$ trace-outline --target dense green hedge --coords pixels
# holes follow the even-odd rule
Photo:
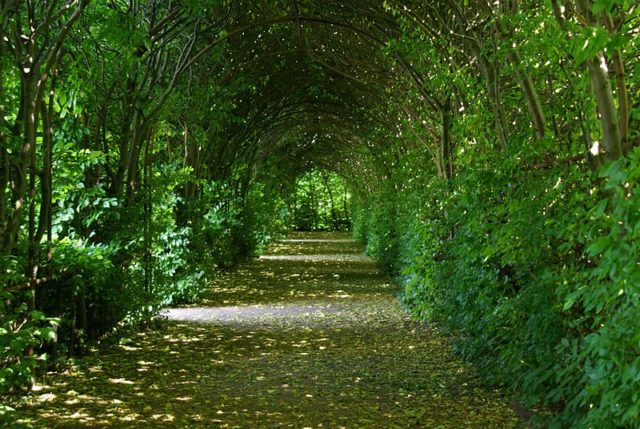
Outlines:
[[[174,165],[165,165],[158,169],[150,202],[151,216],[146,223],[142,204],[124,210],[103,196],[89,195],[82,189],[68,195],[65,201],[72,209],[70,214],[63,210],[53,219],[57,233],[49,248],[42,250],[56,255],[48,264],[41,267],[42,272],[56,273],[51,280],[37,287],[35,295],[38,311],[29,311],[27,304],[16,305],[12,302],[29,301],[29,292],[3,292],[3,303],[10,303],[0,309],[3,318],[0,330],[0,393],[29,384],[36,373],[39,363],[55,364],[56,359],[82,354],[86,341],[95,341],[117,326],[146,321],[164,306],[194,301],[207,287],[210,278],[253,255],[288,227],[291,216],[283,199],[262,182],[255,182],[244,197],[237,197],[226,184],[211,182],[204,184],[199,198],[185,202],[181,196],[184,184],[190,180],[188,173]],[[6,280],[12,275],[18,279],[24,270],[24,260],[12,257],[0,279]],[[87,215],[83,226],[74,215],[78,201],[86,201]],[[35,349],[31,355],[24,353],[30,346]]]
[[[509,162],[467,169],[449,184],[419,169],[420,158],[410,154],[405,164],[399,166],[386,189],[357,201],[354,216],[354,236],[366,243],[368,252],[396,275],[405,287],[403,301],[416,316],[436,323],[454,337],[456,351],[473,363],[485,379],[510,389],[524,404],[552,413],[551,428],[635,428],[640,420],[640,332],[636,329],[640,314],[638,298],[640,291],[640,150],[636,149],[626,160],[608,164],[595,175],[578,165],[552,169],[528,169],[523,163]]]

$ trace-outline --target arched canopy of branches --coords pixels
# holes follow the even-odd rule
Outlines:
[[[95,340],[121,320],[149,317],[164,304],[194,300],[211,270],[227,268],[252,255],[292,226],[300,180],[339,181],[353,201],[343,209],[356,237],[367,243],[368,251],[404,283],[406,304],[419,316],[438,321],[460,336],[461,349],[491,380],[517,391],[530,403],[549,408],[563,427],[635,427],[639,418],[638,391],[638,309],[638,189],[640,122],[640,7],[633,0],[441,0],[437,1],[309,0],[0,0],[0,285],[4,285],[0,315],[8,344],[20,344],[0,352],[0,362],[9,368],[3,391],[29,382],[39,347],[51,336],[44,315],[61,318],[59,342],[75,355],[83,337]]]

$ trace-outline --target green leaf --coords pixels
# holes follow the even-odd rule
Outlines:
[[[605,199],[600,201],[597,206],[592,209],[590,214],[592,218],[598,219],[599,218],[604,214],[607,207],[609,200]]]
[[[583,294],[585,286],[582,286],[577,290],[569,294],[565,300],[564,306],[563,307],[563,311],[566,311],[570,309],[580,298]]]
[[[598,239],[587,247],[587,251],[588,255],[592,257],[601,254],[605,250],[610,247],[613,241],[611,237],[607,236]]]
[[[40,335],[42,339],[48,342],[50,341],[54,341],[55,340],[57,336],[55,330],[51,328],[46,328],[46,327],[40,329]]]
[[[592,10],[594,14],[599,14],[603,12],[607,12],[607,13],[611,12],[611,11],[613,7],[619,1],[615,0],[596,0],[592,6]]]

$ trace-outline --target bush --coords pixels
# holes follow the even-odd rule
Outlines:
[[[455,351],[477,367],[484,379],[513,392],[525,405],[545,407],[557,413],[547,423],[556,428],[610,428],[633,427],[640,417],[640,337],[638,331],[640,289],[639,245],[640,223],[640,149],[636,149],[627,160],[605,166],[600,174],[585,181],[585,172],[579,167],[534,171],[523,169],[521,163],[501,160],[501,164],[466,170],[448,184],[415,169],[409,161],[397,170],[394,182],[405,184],[399,193],[390,188],[356,202],[354,236],[366,242],[368,252],[393,271],[404,286],[403,301],[414,315],[438,324],[453,338]]]

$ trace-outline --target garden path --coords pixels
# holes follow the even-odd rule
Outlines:
[[[345,233],[296,233],[270,247],[265,255],[217,278],[197,306],[169,309],[163,313],[166,319],[110,347],[102,346],[63,373],[53,376],[18,407],[24,427],[216,428],[452,428],[516,428],[521,426],[513,411],[493,392],[480,385],[469,369],[451,355],[448,340],[424,324],[414,322],[399,306],[396,287]]]

